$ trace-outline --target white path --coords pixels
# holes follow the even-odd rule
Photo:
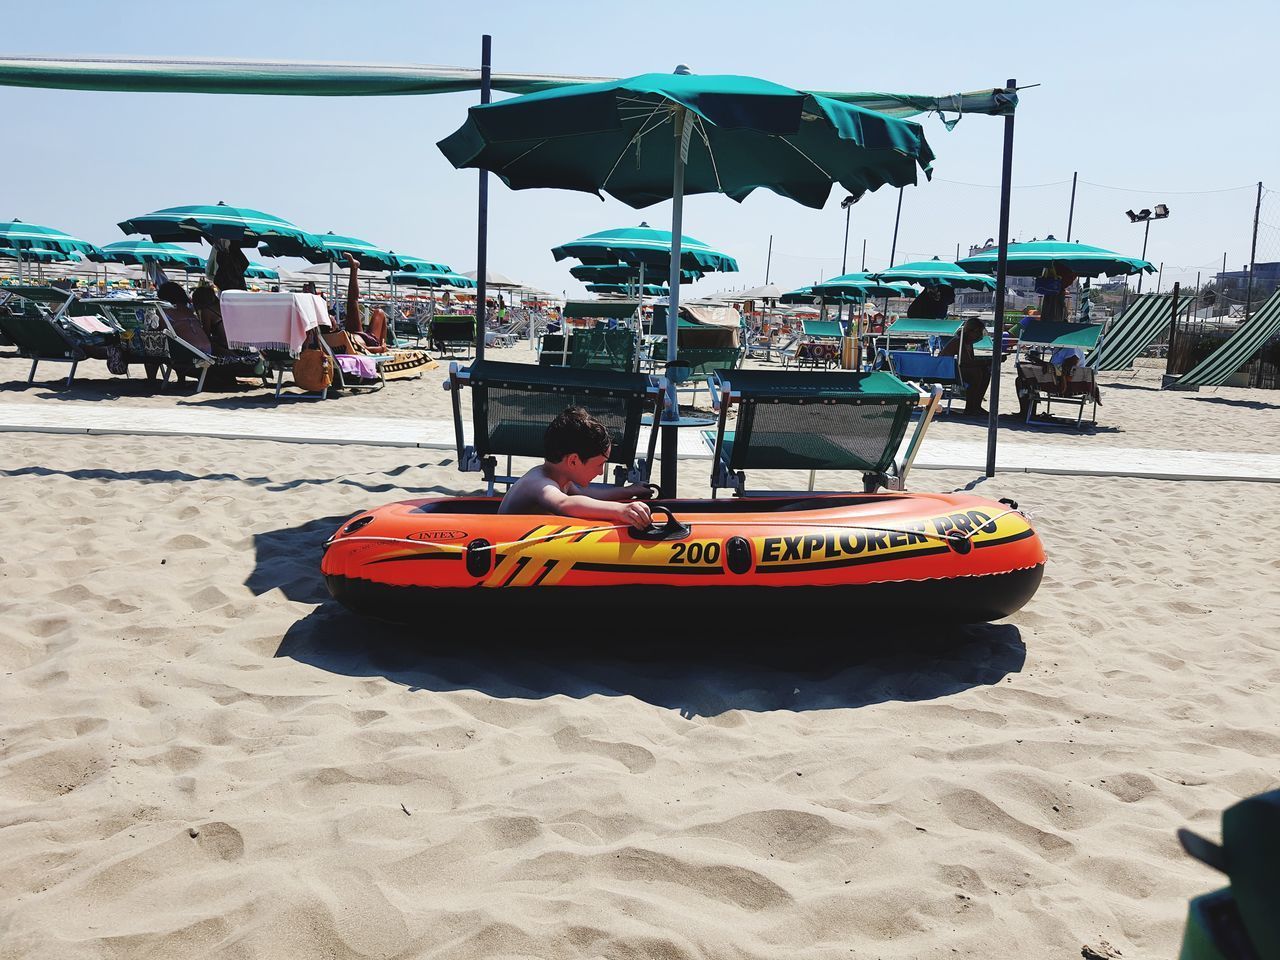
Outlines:
[[[0,431],[100,435],[168,435],[330,444],[352,444],[453,450],[456,446],[451,422],[327,415],[283,409],[223,410],[157,409],[67,402],[55,404],[0,404]],[[1037,444],[1003,439],[998,448],[999,471],[1072,475],[1115,476],[1169,479],[1237,480],[1280,482],[1280,455],[1245,453],[1214,453],[1106,446]],[[927,438],[915,465],[922,469],[984,470],[985,442],[945,440],[935,437]],[[679,451],[682,458],[708,458],[711,452],[699,429],[681,430]]]

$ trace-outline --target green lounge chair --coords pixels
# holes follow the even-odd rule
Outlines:
[[[1102,324],[1083,324],[1058,321],[1031,320],[1022,327],[1019,342],[1024,357],[1016,361],[1018,375],[1031,393],[1024,421],[1030,425],[1082,428],[1086,406],[1091,408],[1091,426],[1097,423],[1097,371],[1085,362],[1074,368],[1064,380],[1044,359],[1037,360],[1027,354],[1027,348],[1037,348],[1048,357],[1058,348],[1074,348],[1087,352],[1092,351],[1098,342],[1103,328]],[[1053,418],[1052,409],[1054,404],[1077,407],[1077,414],[1074,423],[1065,424]],[[1043,404],[1043,418],[1039,415]]]
[[[630,373],[636,371],[637,357],[635,332],[625,328],[615,329],[578,330],[569,338],[569,366],[578,369],[604,369]]]
[[[1175,389],[1204,386],[1219,386],[1225,383],[1230,376],[1245,365],[1260,347],[1280,332],[1280,290],[1278,290],[1216,350],[1195,367],[1168,386]]]
[[[430,326],[430,339],[433,346],[442,356],[454,356],[460,347],[468,358],[474,346],[476,334],[476,320],[474,316],[460,315],[437,315],[432,318]]]
[[[720,408],[711,480],[713,498],[720,489],[732,489],[737,496],[746,496],[746,469],[792,469],[809,471],[809,490],[813,490],[816,470],[849,470],[862,472],[864,491],[873,492],[881,487],[904,489],[906,479],[939,402],[942,390],[937,387],[925,395],[888,373],[829,372],[809,373],[742,370],[719,372]],[[924,411],[900,461],[896,458],[915,408]],[[737,407],[737,420],[731,433],[728,429],[729,408]]]
[[[0,331],[17,347],[19,356],[32,360],[27,382],[32,384],[40,362],[70,363],[70,368],[66,380],[67,386],[71,386],[79,362],[96,353],[86,338],[77,335],[65,321],[69,307],[76,299],[75,292],[46,286],[17,285],[4,288],[4,297],[0,301]]]
[[[518,478],[511,475],[511,457],[543,458],[545,429],[567,406],[583,406],[609,430],[612,440],[609,462],[615,464],[615,482],[647,482],[658,433],[651,428],[646,458],[636,460],[643,413],[658,414],[662,394],[651,377],[638,373],[546,367],[480,359],[464,369],[452,362],[446,387],[451,391],[459,469],[463,472],[482,472],[491,496],[496,483],[511,484]],[[473,444],[465,444],[461,392],[463,387],[471,389]],[[498,475],[497,466],[500,455],[507,458],[506,474]]]

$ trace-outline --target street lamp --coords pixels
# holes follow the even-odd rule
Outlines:
[[[1125,211],[1131,223],[1144,222],[1144,240],[1141,258],[1145,261],[1150,224],[1153,220],[1164,219],[1170,216],[1169,208],[1165,203],[1155,204],[1154,209],[1144,208],[1135,213],[1132,209]],[[1140,270],[1137,291],[1140,295],[1142,290],[1143,275]]]

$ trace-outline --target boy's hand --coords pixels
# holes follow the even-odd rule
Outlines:
[[[624,492],[629,499],[636,500],[645,500],[650,499],[653,495],[653,489],[648,484],[638,483],[634,483],[624,487]]]
[[[621,518],[631,526],[640,529],[648,529],[652,524],[650,511],[647,504],[637,501],[621,504]]]

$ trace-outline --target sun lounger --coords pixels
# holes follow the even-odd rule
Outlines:
[[[482,472],[491,495],[496,483],[512,484],[511,459],[515,457],[543,458],[546,426],[568,406],[582,406],[605,425],[613,438],[609,461],[615,465],[615,482],[646,482],[654,455],[657,432],[651,429],[646,457],[637,460],[642,416],[659,412],[662,396],[654,379],[644,374],[539,366],[484,360],[463,368],[452,362],[446,387],[451,391],[459,469],[464,472]],[[470,388],[473,444],[465,444],[461,389]],[[507,457],[506,474],[498,475],[498,457]]]
[[[1102,329],[1101,324],[1084,324],[1056,321],[1033,320],[1022,326],[1019,344],[1024,354],[1017,362],[1018,379],[1031,391],[1025,418],[1027,425],[1063,426],[1062,421],[1053,419],[1052,410],[1054,404],[1076,407],[1076,418],[1069,425],[1081,428],[1086,407],[1091,410],[1090,425],[1097,425],[1097,371],[1083,362],[1066,372],[1048,362],[1059,348],[1070,348],[1085,352],[1092,350],[1098,342]],[[1033,352],[1038,347],[1039,357]]]
[[[941,387],[924,394],[886,372],[863,373],[853,372],[798,373],[739,370],[719,373],[720,407],[711,481],[713,498],[719,489],[732,489],[737,496],[746,496],[746,469],[782,469],[809,470],[809,490],[813,490],[816,470],[849,470],[863,473],[863,488],[870,493],[878,488],[903,489],[913,461],[939,403]],[[913,413],[918,406],[924,411],[900,460],[897,456]],[[731,432],[727,428],[730,407],[736,407],[738,416]]]
[[[79,328],[67,312],[76,299],[75,292],[47,286],[18,285],[5,288],[0,301],[0,330],[16,346],[21,357],[32,360],[27,382],[32,383],[40,362],[70,363],[70,368],[66,380],[67,387],[71,385],[79,362],[92,356],[104,356],[104,335],[111,333],[110,328],[97,329],[81,320]]]
[[[431,319],[430,338],[433,347],[443,356],[454,356],[459,348],[469,357],[474,346],[476,333],[476,321],[474,316],[437,314]]]
[[[1193,369],[1178,379],[1171,387],[1176,388],[1222,385],[1233,374],[1247,363],[1260,347],[1280,332],[1280,290],[1278,290],[1216,350]]]

